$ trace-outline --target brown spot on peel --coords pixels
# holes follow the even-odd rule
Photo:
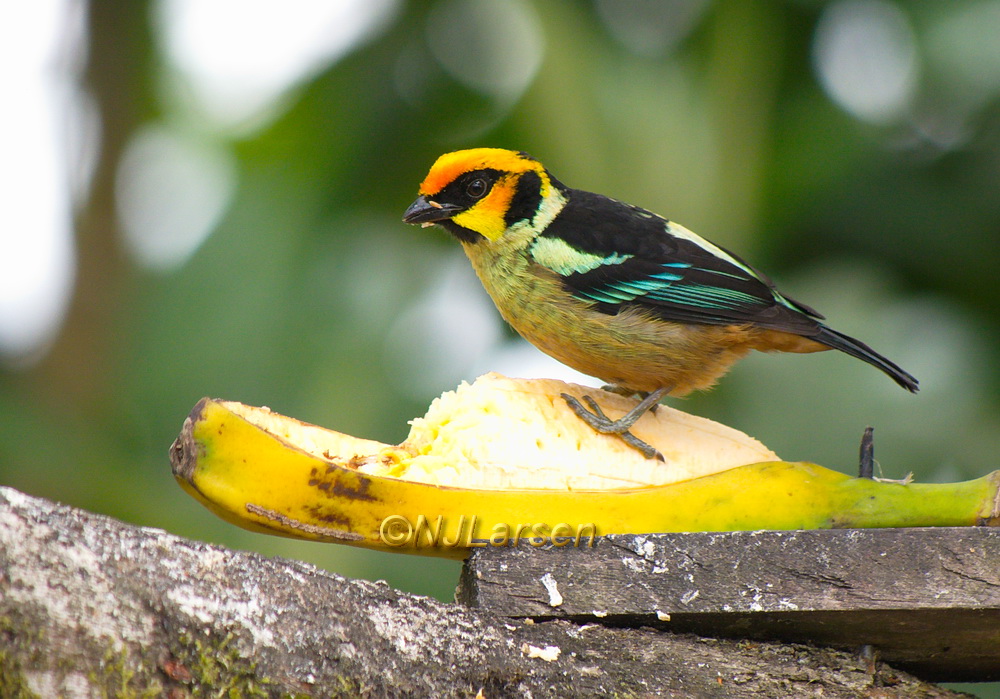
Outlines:
[[[287,528],[303,532],[314,536],[318,536],[345,541],[359,541],[365,539],[362,535],[329,527],[324,527],[299,521],[280,513],[248,502],[245,506],[247,511],[258,516],[269,520]]]
[[[368,502],[375,501],[379,499],[370,493],[371,480],[359,474],[353,476],[356,480],[356,486],[345,482],[350,476],[343,473],[336,473],[341,467],[330,467],[327,471],[334,470],[334,477],[330,479],[311,478],[307,481],[308,485],[317,489],[329,497]]]

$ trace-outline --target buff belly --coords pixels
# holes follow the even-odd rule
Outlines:
[[[646,320],[641,314],[628,311],[612,316],[584,308],[580,313],[571,314],[556,325],[530,314],[509,313],[504,316],[523,337],[546,353],[577,370],[629,391],[648,392],[664,387],[671,387],[670,395],[679,396],[710,387],[738,360],[749,352],[747,332],[738,326],[695,326]],[[555,327],[563,328],[553,333]]]
[[[600,312],[591,305],[566,294],[553,273],[526,262],[520,265],[487,264],[477,255],[469,254],[477,273],[504,318],[520,335],[540,349],[570,367],[628,391],[647,392],[671,386],[670,395],[679,396],[710,387],[738,360],[759,344],[762,330],[736,325],[723,326],[672,323],[652,318],[637,309],[628,309],[615,315]]]

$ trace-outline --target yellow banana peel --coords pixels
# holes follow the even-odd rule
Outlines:
[[[550,487],[515,487],[533,481],[523,473],[505,471],[504,487],[462,487],[434,482],[432,465],[456,483],[455,472],[434,449],[458,417],[432,424],[431,416],[416,420],[409,440],[398,447],[348,436],[244,404],[204,398],[193,408],[171,450],[172,469],[181,486],[220,517],[249,530],[371,548],[460,558],[477,546],[510,545],[525,540],[534,545],[590,546],[595,536],[619,533],[977,525],[1000,523],[1000,470],[971,481],[946,484],[899,483],[852,477],[814,464],[742,458],[770,452],[750,438],[720,426],[661,407],[654,417],[692,440],[689,451],[667,476],[675,481],[642,486],[581,488],[557,478]],[[556,382],[514,383],[544,397],[567,385]],[[620,404],[610,394],[597,398],[609,413]],[[698,454],[708,451],[717,463],[698,465]],[[610,448],[617,449],[618,439],[598,435]],[[539,438],[530,426],[523,430],[534,444]],[[643,475],[655,481],[660,463]],[[481,422],[474,417],[465,428],[474,431]],[[604,483],[605,475],[598,474],[586,482]],[[639,437],[649,440],[655,424]],[[671,445],[651,439],[660,450]],[[609,463],[606,470],[614,474],[616,463]],[[546,403],[561,409],[560,399]],[[497,412],[492,402],[484,411]]]

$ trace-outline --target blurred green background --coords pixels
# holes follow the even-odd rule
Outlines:
[[[972,478],[993,469],[1000,438],[998,389],[1000,220],[1000,4],[995,0],[908,1],[598,0],[247,2],[53,0],[4,8],[5,74],[13,87],[3,113],[5,222],[0,227],[0,482],[31,493],[200,540],[306,560],[348,576],[385,579],[399,588],[451,599],[458,564],[252,535],[216,519],[174,485],[165,453],[189,409],[204,395],[240,400],[359,436],[397,443],[434,396],[489,369],[525,376],[574,376],[518,339],[503,325],[454,241],[439,231],[405,226],[399,219],[434,158],[449,150],[484,145],[526,149],[571,186],[598,191],[655,210],[737,252],[774,277],[785,291],[824,312],[833,326],[866,341],[919,377],[923,391],[911,397],[874,369],[841,354],[754,356],[739,365],[714,392],[673,404],[748,431],[783,456],[854,472],[862,429],[874,424],[881,475],[934,481]]]

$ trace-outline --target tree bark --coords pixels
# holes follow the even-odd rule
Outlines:
[[[24,377],[43,398],[65,410],[104,415],[120,395],[110,388],[121,337],[118,328],[135,279],[123,246],[115,202],[115,180],[118,164],[129,138],[140,123],[151,115],[152,76],[153,42],[149,25],[150,3],[144,0],[87,2],[87,63],[83,82],[93,98],[100,121],[95,143],[99,148],[86,199],[75,218],[76,258],[74,291],[63,326],[44,360]]]
[[[622,628],[563,620],[535,623],[396,591],[383,583],[347,579],[303,563],[222,549],[34,498],[8,488],[0,488],[0,696],[357,696],[518,697],[603,695],[700,697],[873,696],[938,697],[959,696],[882,665],[870,657],[800,645],[713,639],[646,628]]]

